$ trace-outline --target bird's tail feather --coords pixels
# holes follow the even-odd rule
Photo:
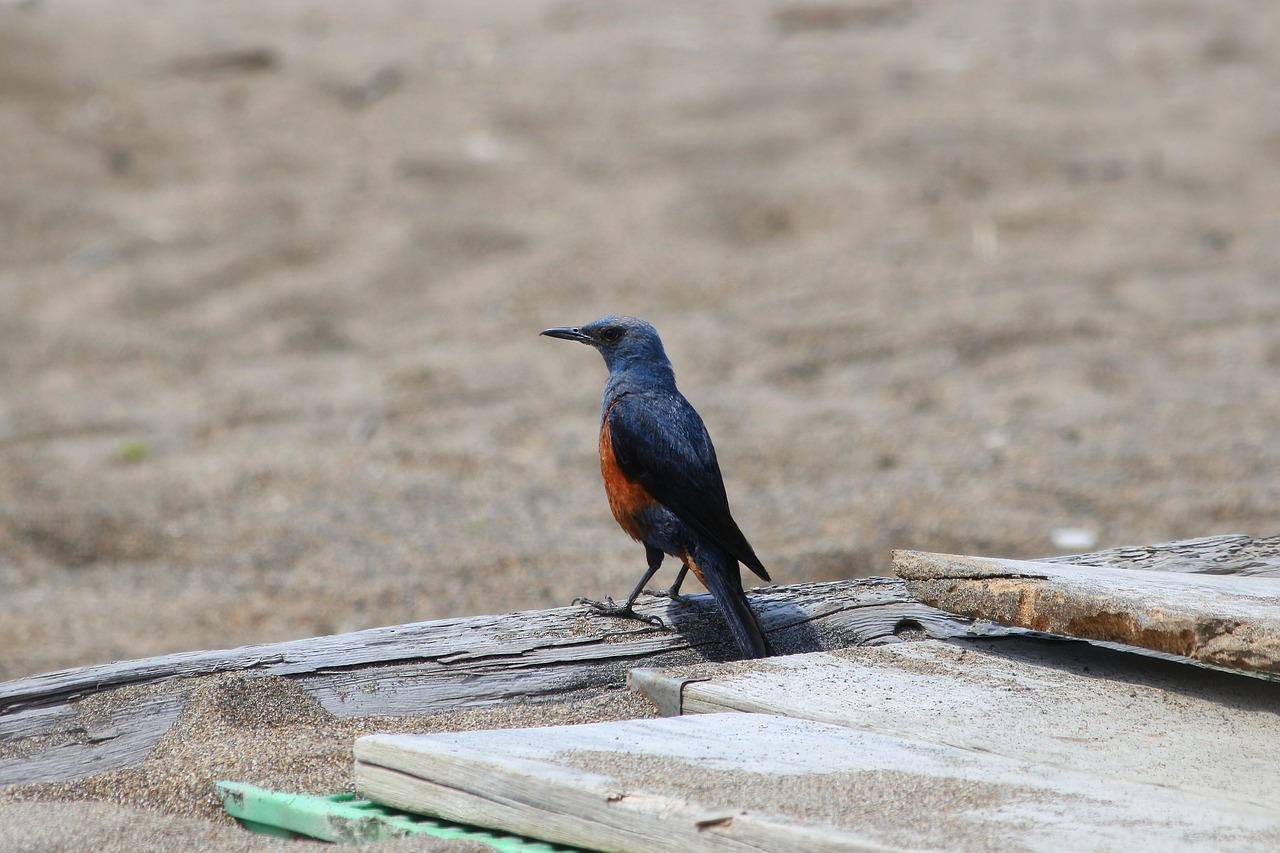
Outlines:
[[[737,561],[717,551],[713,553],[698,554],[702,578],[713,596],[740,648],[747,657],[760,658],[773,655],[773,651],[758,619],[745,594]]]

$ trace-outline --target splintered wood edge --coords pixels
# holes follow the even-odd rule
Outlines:
[[[990,558],[923,552],[908,550],[893,550],[890,556],[895,573],[905,580],[940,580],[1005,577],[1017,577],[1046,578],[1046,573],[1036,573],[1035,568],[1038,564],[1033,562],[1005,560]]]
[[[708,645],[721,641],[715,632],[698,634],[714,604],[709,594],[686,594],[678,604],[664,598],[642,597],[635,609],[644,615],[657,615],[690,632],[693,639],[632,621],[592,617],[580,606],[473,617],[465,617],[369,629],[351,633],[227,649],[180,653],[139,660],[113,662],[34,675],[0,684],[0,714],[61,704],[113,688],[226,672],[279,675],[295,678],[325,678],[336,672],[404,664],[444,668],[478,667],[489,671],[508,663],[512,669],[527,670],[532,666],[561,665],[567,660],[654,657],[687,649],[691,642]],[[911,611],[910,618],[920,619],[922,609],[897,578],[864,579],[775,586],[753,591],[752,601],[770,635],[841,622],[832,631],[843,637],[851,620],[892,636],[894,621],[887,620],[887,627],[869,619],[868,613]],[[946,635],[964,632],[948,614],[933,612],[938,629]]]
[[[679,853],[708,850],[735,850],[802,849],[819,853],[856,850],[885,853],[896,850],[833,828],[780,822],[733,808],[710,808],[671,794],[624,791],[610,781],[602,789],[591,783],[586,789],[556,783],[554,776],[566,773],[566,768],[531,760],[485,765],[481,770],[437,755],[421,756],[420,760],[430,759],[432,772],[446,781],[434,781],[377,762],[392,758],[384,749],[391,745],[369,743],[355,763],[355,786],[361,796],[402,810],[588,849]],[[598,777],[585,771],[570,771],[594,783]],[[549,777],[538,770],[554,771]]]
[[[894,565],[912,594],[927,604],[957,614],[1045,632],[1140,647],[1246,673],[1280,674],[1280,611],[1272,606],[1271,592],[1280,586],[1270,579],[1226,579],[1212,576],[1135,573],[1127,570],[894,551]]]
[[[119,689],[227,672],[288,677],[337,717],[420,714],[507,703],[564,700],[622,687],[627,671],[639,665],[665,667],[734,653],[721,630],[707,616],[714,606],[709,595],[691,594],[679,602],[647,597],[636,604],[640,612],[660,615],[678,630],[661,630],[632,621],[592,617],[579,607],[423,622],[338,635],[232,649],[192,652],[66,670],[0,683],[0,739],[8,746],[32,739],[33,749],[0,757],[0,784],[64,781],[136,764],[168,729],[176,714],[140,721],[132,716],[149,714],[144,702],[130,699],[113,715],[112,730],[88,742],[75,730],[82,700]],[[778,650],[797,651],[891,641],[903,630],[920,629],[934,637],[964,636],[973,630],[969,621],[918,603],[896,577],[770,587],[753,593],[752,602]]]

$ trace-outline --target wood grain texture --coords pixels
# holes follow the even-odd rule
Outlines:
[[[596,668],[673,654],[712,659],[736,657],[709,595],[684,595],[679,603],[648,595],[637,601],[637,612],[662,617],[672,630],[661,630],[633,621],[597,617],[578,607],[422,622],[307,639],[221,650],[191,652],[56,671],[0,684],[0,714],[57,704],[113,688],[223,672],[240,671],[306,679],[313,685],[332,679],[350,688],[356,668],[417,665],[419,679],[440,672],[446,682],[505,673],[507,678],[543,667],[578,665]],[[941,637],[967,633],[971,622],[918,604],[896,578],[869,579],[770,587],[749,593],[772,642],[789,653],[891,640],[904,624]],[[369,699],[373,704],[330,707],[336,714],[381,713],[380,699]],[[567,678],[569,689],[593,685]],[[503,698],[502,690],[481,691],[481,695]]]
[[[666,677],[677,685],[682,713],[747,712],[777,714],[921,740],[1215,796],[1223,796],[1280,810],[1280,684],[1074,643],[1024,637],[962,643],[927,641],[776,658],[761,666],[722,665]],[[664,688],[658,673],[649,670],[648,683]]]
[[[1280,536],[1256,538],[1238,534],[1226,534],[1145,546],[1132,546],[1085,554],[1044,558],[1045,562],[1148,571],[1158,571],[1254,577],[1280,578]]]
[[[129,686],[171,682],[228,671],[292,677],[336,716],[413,714],[571,695],[576,691],[622,688],[628,670],[637,666],[663,667],[736,657],[708,595],[691,595],[676,603],[644,596],[636,609],[664,618],[673,630],[661,631],[637,623],[589,616],[577,607],[399,625],[339,635],[232,649],[190,652],[58,671],[0,684],[0,782],[65,780],[136,763],[165,732],[176,713],[140,702],[115,710],[116,722],[105,726],[81,712],[80,701]],[[786,654],[892,642],[902,634],[942,638],[975,634],[970,618],[950,614],[915,601],[898,578],[874,578],[855,581],[771,587],[750,593],[773,646]],[[1235,536],[1060,558],[1064,562],[1121,564],[1150,569],[1247,573],[1265,570],[1280,546],[1276,540]],[[1004,629],[984,626],[975,633],[1002,633]]]
[[[372,735],[356,741],[356,783],[361,795],[398,807],[598,850],[695,853],[702,851],[1001,850],[1272,850],[1280,840],[1280,813],[1278,809],[903,737],[772,715],[729,713],[542,728],[429,735]]]
[[[185,679],[230,671],[292,678],[338,717],[421,714],[508,702],[566,698],[582,690],[623,689],[627,671],[638,665],[669,666],[735,658],[736,652],[708,595],[694,595],[677,602],[646,596],[636,606],[641,612],[661,616],[674,630],[661,630],[633,621],[594,617],[578,607],[426,622],[239,649],[194,652],[59,671],[0,684],[0,784],[69,779],[137,763],[170,727],[181,700],[164,716],[145,703],[116,709],[118,721],[90,737],[80,703],[122,687],[169,682],[177,689]],[[750,593],[774,647],[786,651],[809,651],[897,640],[896,632],[921,632],[940,637],[966,635],[972,622],[925,606],[910,597],[897,578],[772,587]]]
[[[31,728],[34,734],[22,738],[21,731],[9,735],[7,745],[18,747],[10,757],[0,757],[0,784],[21,784],[76,779],[135,764],[143,760],[178,718],[183,706],[183,697],[172,692],[144,698],[102,714],[82,714],[72,707],[67,712],[41,721],[41,726]]]
[[[1280,676],[1280,579],[1169,572],[1149,572],[1045,562],[1030,562],[896,551],[893,556],[895,570],[907,581],[909,590],[924,602],[959,615],[1068,636],[1126,644],[1251,673]]]

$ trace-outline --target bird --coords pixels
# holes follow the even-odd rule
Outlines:
[[[655,327],[639,317],[608,316],[585,325],[545,329],[540,335],[583,343],[599,351],[609,372],[603,391],[598,449],[605,490],[612,513],[622,530],[645,546],[647,570],[623,604],[580,598],[574,600],[601,614],[662,624],[659,618],[642,616],[633,609],[636,600],[668,554],[681,560],[682,566],[666,596],[678,601],[680,586],[690,570],[711,593],[743,655],[753,658],[772,656],[773,651],[743,589],[740,562],[766,582],[772,578],[732,516],[716,453],[702,418],[676,386],[674,370]]]

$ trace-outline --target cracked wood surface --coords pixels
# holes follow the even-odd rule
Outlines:
[[[1158,849],[1274,851],[1280,840],[1280,819],[1273,801],[1251,802],[1213,791],[1196,791],[933,741],[913,733],[887,733],[771,714],[731,712],[538,728],[417,735],[369,735],[355,741],[356,787],[363,796],[404,809],[597,850],[684,853],[720,851],[1060,850],[1085,851]],[[768,671],[776,663],[764,659],[741,664],[744,671]],[[812,692],[806,679],[797,679],[790,692]]]
[[[721,643],[722,626],[707,596],[688,596],[679,604],[647,596],[638,603],[639,612],[662,616],[674,630],[661,631],[636,623],[588,616],[577,607],[399,625],[332,636],[222,650],[188,652],[52,672],[0,684],[0,784],[74,779],[139,762],[168,730],[182,709],[181,685],[188,679],[229,671],[293,678],[337,717],[415,714],[571,695],[576,691],[621,688],[628,670],[637,666],[671,666],[733,657],[732,649]],[[951,637],[972,634],[970,620],[913,601],[901,579],[873,579],[772,587],[751,593],[773,645],[786,654],[892,641],[896,635]],[[1137,568],[1211,573],[1265,574],[1280,558],[1280,537],[1255,540],[1239,536],[1226,536],[1052,559],[1047,565],[1132,565]],[[117,688],[171,682],[172,694],[114,706],[108,715],[85,713],[83,701],[111,695]]]
[[[177,719],[184,700],[135,702],[113,709],[108,722],[82,712],[82,703],[123,687],[169,682],[180,693],[185,680],[230,671],[292,678],[336,716],[407,715],[571,695],[576,691],[623,689],[627,671],[636,666],[670,666],[735,657],[708,595],[690,595],[677,602],[646,596],[636,606],[641,613],[661,616],[673,630],[659,630],[637,622],[590,616],[580,607],[454,619],[386,627],[339,635],[225,650],[192,652],[58,671],[0,684],[0,784],[72,779],[139,762]],[[775,587],[753,591],[751,597],[774,647],[785,652],[813,651],[890,641],[900,632],[946,638],[968,633],[970,621],[925,606],[910,598],[901,580],[883,578]]]
[[[1263,575],[1224,574],[1220,548],[1208,547],[1209,540],[1171,544],[1155,560],[1143,549],[1143,568],[1177,566],[1173,571],[1132,571],[1121,556],[1108,557],[1102,567],[1082,559],[1073,562],[1019,561],[897,551],[893,556],[895,570],[907,581],[909,591],[927,604],[964,616],[1085,639],[1125,644],[1255,674],[1280,677],[1280,580]],[[1231,563],[1255,567],[1262,558],[1251,557],[1246,543],[1231,541]],[[1258,540],[1262,549],[1273,550],[1275,539]]]
[[[780,715],[926,741],[1117,778],[1231,798],[1280,811],[1280,684],[1221,670],[1196,667],[1084,643],[1030,636],[950,641],[931,640],[775,658],[760,666],[714,664],[672,673],[656,670],[632,671],[632,687],[671,714],[734,711]]]
[[[1129,546],[1085,554],[1045,558],[1044,562],[1094,566],[1147,571],[1162,571],[1201,574],[1280,578],[1280,536],[1256,538],[1240,534],[1226,534],[1145,546]]]

